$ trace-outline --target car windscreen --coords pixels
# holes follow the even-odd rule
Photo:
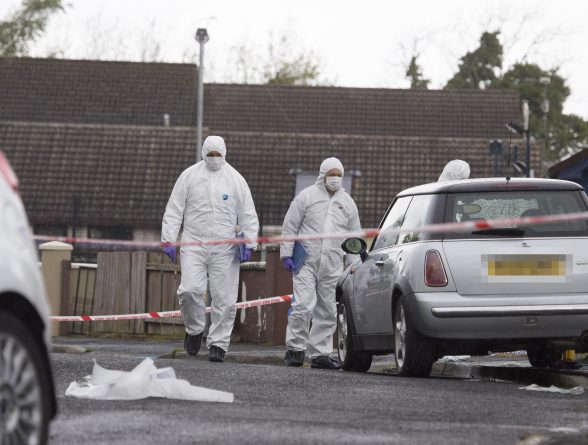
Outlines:
[[[446,222],[460,222],[487,219],[485,220],[547,215],[558,215],[588,211],[587,207],[579,191],[527,190],[523,191],[493,191],[473,193],[456,193],[447,195],[446,216]],[[489,229],[458,233],[445,233],[445,239],[481,238],[496,237],[500,238],[517,237],[565,237],[588,236],[588,220],[577,220],[545,224],[526,225],[516,224],[503,228]]]

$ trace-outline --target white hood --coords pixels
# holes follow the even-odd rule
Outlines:
[[[225,142],[223,138],[219,136],[213,136],[211,135],[206,138],[203,144],[201,153],[203,159],[212,151],[218,151],[221,155],[224,160],[226,157],[226,147]]]
[[[470,174],[470,168],[468,163],[462,160],[456,159],[458,160],[453,160],[447,163],[444,168],[443,171],[438,180],[438,182],[450,181],[455,180],[468,179]]]
[[[341,162],[335,157],[331,157],[324,160],[321,164],[318,177],[317,178],[316,184],[320,184],[324,185],[324,179],[328,171],[332,169],[336,169],[340,170],[343,175],[344,173],[344,168]]]

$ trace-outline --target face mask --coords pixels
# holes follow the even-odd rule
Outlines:
[[[336,191],[340,189],[342,184],[342,177],[334,176],[328,176],[330,177],[326,177],[326,188],[330,191]]]
[[[225,163],[225,159],[221,157],[219,157],[205,156],[204,160],[205,160],[207,167],[212,170],[215,171],[219,170]]]

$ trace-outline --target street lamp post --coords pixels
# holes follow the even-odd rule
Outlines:
[[[530,141],[529,118],[529,105],[528,100],[524,99],[522,104],[523,126],[523,130],[525,135],[526,143],[526,151],[527,177],[530,177],[531,168],[530,157]]]
[[[544,143],[542,148],[540,152],[540,177],[543,177],[543,166],[544,158],[548,152],[549,141],[548,132],[547,116],[549,111],[549,101],[547,97],[547,87],[550,83],[551,79],[548,77],[541,77],[538,82],[544,86],[544,96],[543,101],[541,105],[541,109],[543,113],[544,139]]]
[[[204,63],[204,44],[209,41],[209,37],[206,28],[198,28],[194,39],[199,43],[199,64],[197,68],[197,123],[197,134],[196,157],[196,162],[201,161],[202,134],[203,116],[203,85]]]

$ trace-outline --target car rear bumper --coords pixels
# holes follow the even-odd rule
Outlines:
[[[432,293],[415,293],[408,296],[407,304],[410,308],[411,317],[416,328],[421,334],[431,338],[484,340],[499,339],[548,339],[579,338],[583,332],[588,331],[588,294],[577,294],[573,296],[556,296],[552,295],[532,297],[533,304],[529,304],[530,296],[488,296],[464,297],[455,292],[434,292]],[[562,304],[553,304],[559,300]]]
[[[533,316],[580,315],[588,315],[588,304],[568,305],[555,305],[532,305],[510,306],[486,306],[478,307],[474,306],[448,307],[435,307],[431,308],[431,313],[438,318],[459,318],[482,317],[499,317],[522,316]]]

